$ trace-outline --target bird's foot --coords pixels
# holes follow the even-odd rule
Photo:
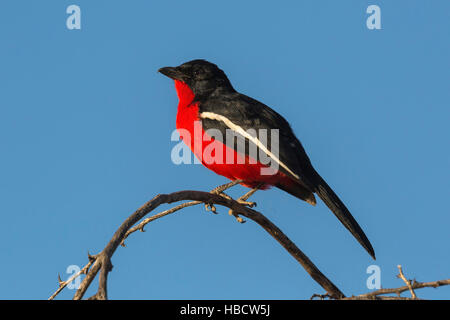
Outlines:
[[[240,181],[233,181],[233,182],[222,185],[215,188],[210,191],[210,193],[217,194],[229,200],[231,200],[231,197],[227,195],[224,191],[225,190],[231,186],[239,182]],[[205,203],[205,209],[206,211],[210,211],[216,214],[218,213],[214,204],[210,203]]]
[[[210,211],[215,214],[217,214],[218,213],[214,204],[210,203],[205,203],[205,207],[206,211]],[[229,200],[233,199],[232,198],[222,191],[216,191],[214,192],[214,190],[210,192],[212,193],[215,193]]]
[[[246,206],[250,208],[256,207],[257,205],[257,203],[255,202],[251,202],[243,200],[242,201],[239,197],[239,199],[235,200],[242,205]]]
[[[259,184],[257,187],[252,189],[237,199],[236,200],[238,203],[244,206],[251,208],[255,207],[258,204],[255,202],[251,202],[247,201],[249,197],[253,195],[262,185],[263,184]],[[229,210],[229,214],[234,216],[239,223],[245,223],[245,220],[236,213],[231,209]]]
[[[241,223],[245,223],[246,221],[231,209],[230,209],[228,213],[230,214],[228,215],[232,215],[236,218],[237,222]]]
[[[206,211],[210,211],[215,214],[217,214],[217,211],[215,206],[213,205],[215,204],[209,203],[205,203],[205,209]]]
[[[250,202],[243,200],[240,198],[239,197],[236,201],[240,204],[247,207],[252,208],[256,206],[257,205],[256,202]],[[233,209],[229,209],[229,215],[233,215],[239,223],[245,223],[246,221],[236,213],[235,213]]]

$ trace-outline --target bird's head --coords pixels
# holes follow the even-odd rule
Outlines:
[[[158,72],[176,81],[180,81],[186,84],[193,92],[196,98],[199,99],[207,96],[218,89],[229,90],[235,91],[234,90],[230,82],[224,72],[220,69],[216,65],[205,60],[197,59],[199,60],[193,60],[182,64],[176,67],[164,67],[159,69]]]

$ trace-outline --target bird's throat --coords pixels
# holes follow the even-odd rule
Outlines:
[[[177,80],[175,80],[175,87],[179,100],[179,107],[187,107],[193,102],[194,98],[194,94],[193,92],[187,84],[181,81]]]
[[[179,100],[176,121],[176,127],[180,134],[181,139],[193,150],[194,144],[194,135],[195,122],[199,120],[199,109],[197,103],[193,103],[195,96],[193,92],[186,83],[175,79],[175,87]],[[190,133],[187,141],[186,133]]]

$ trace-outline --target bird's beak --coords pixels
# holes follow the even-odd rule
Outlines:
[[[158,70],[160,73],[174,80],[186,81],[186,76],[175,67],[163,67]]]

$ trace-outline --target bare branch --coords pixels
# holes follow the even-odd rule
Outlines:
[[[404,277],[398,276],[404,281],[410,284],[397,288],[391,288],[381,289],[368,293],[350,297],[344,298],[342,299],[347,300],[416,300],[418,299],[415,293],[411,298],[407,297],[401,297],[400,294],[406,291],[414,292],[414,289],[419,289],[423,288],[430,287],[436,288],[442,286],[450,285],[450,279],[434,281],[432,282],[421,282],[413,281],[413,284],[408,280],[405,281],[406,278],[401,270],[401,266],[398,266],[401,274]],[[396,296],[383,296],[388,294],[396,294]]]
[[[234,180],[233,182],[215,189],[211,192],[191,191],[182,191],[169,194],[160,194],[150,200],[124,221],[102,252],[95,256],[95,261],[74,296],[75,300],[82,299],[87,289],[99,271],[100,271],[98,292],[91,299],[107,299],[107,276],[111,269],[111,264],[110,260],[119,245],[123,243],[123,240],[133,232],[140,230],[148,223],[166,215],[177,211],[185,207],[202,203],[222,205],[232,210],[237,215],[241,215],[256,222],[262,227],[276,240],[297,260],[316,282],[320,284],[326,291],[330,295],[335,298],[340,298],[345,296],[311,261],[281,230],[262,214],[252,209],[246,207],[242,204],[221,193],[227,188],[240,182]],[[173,208],[162,212],[145,220],[140,224],[134,228],[132,227],[146,215],[154,210],[162,204],[168,204],[186,200],[192,200],[193,202],[184,203]]]

